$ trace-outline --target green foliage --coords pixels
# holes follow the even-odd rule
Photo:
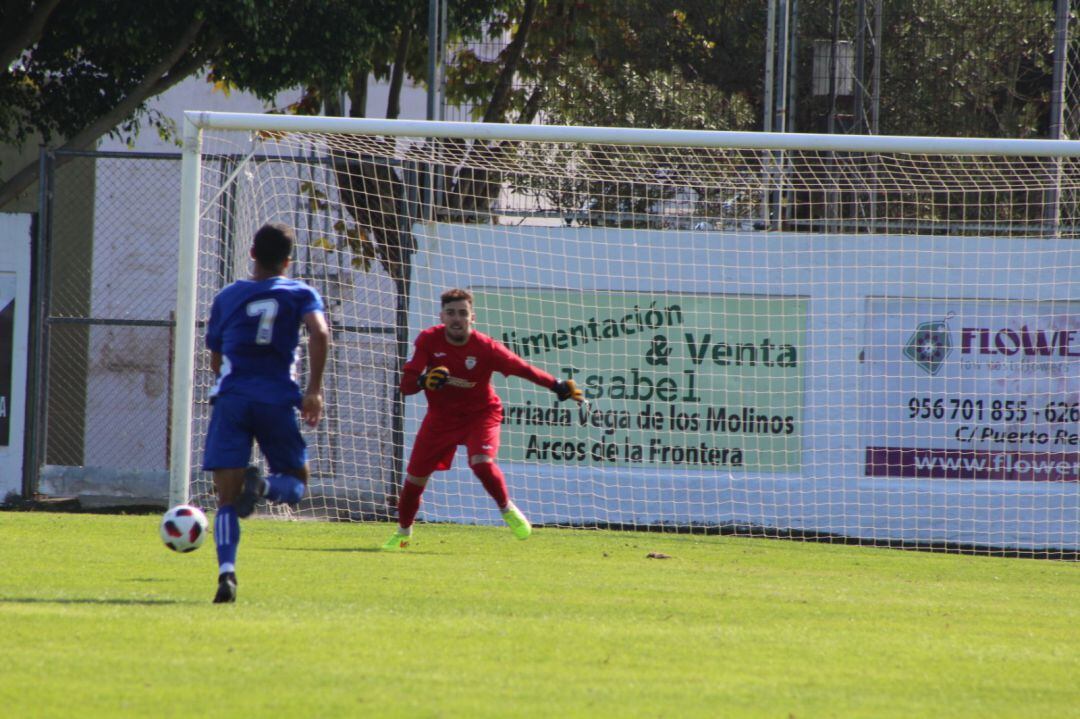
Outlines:
[[[543,111],[550,122],[559,117],[579,123],[660,127],[744,127],[760,114],[754,103],[758,102],[763,51],[763,15],[759,3],[649,2],[642,0],[606,0],[584,3],[567,0],[552,0],[542,4],[529,35],[525,55],[517,69],[508,118],[531,122],[529,100],[541,99],[534,109]],[[448,72],[448,101],[475,106],[474,117],[480,118],[505,57],[481,57],[474,49],[467,47],[458,51]],[[510,12],[490,28],[493,34],[515,32],[514,15]],[[645,97],[662,102],[663,107],[652,115],[645,105],[631,111],[628,107]],[[624,91],[630,99],[618,97]],[[602,93],[590,98],[591,91]]]
[[[330,205],[326,194],[311,181],[301,181],[298,185],[297,191],[306,201],[309,213],[314,216],[330,212],[335,219],[331,227],[339,239],[337,243],[326,237],[319,237],[313,240],[311,244],[315,248],[328,252],[348,249],[351,253],[350,264],[354,269],[369,272],[377,258],[377,252],[369,230],[352,221],[340,204]]]
[[[311,113],[341,111],[337,99],[347,90],[354,115],[365,114],[368,74],[394,84],[387,114],[397,116],[397,94],[404,79],[427,83],[427,0],[188,0],[73,2],[60,2],[0,78],[0,143],[19,144],[38,133],[48,145],[68,137],[84,148],[110,130],[130,142],[144,124],[169,138],[173,121],[147,111],[144,101],[202,69],[219,88],[249,90],[268,102],[284,89],[303,88],[303,95],[284,112]],[[766,12],[759,0],[717,3],[712,0],[448,0],[449,47],[455,49],[446,72],[446,100],[471,107],[475,119],[576,124],[707,129],[753,129],[762,115]],[[880,133],[890,134],[1037,137],[1046,135],[1052,69],[1053,1],[1043,0],[903,0],[882,5]],[[801,131],[823,131],[828,98],[809,97],[812,40],[831,37],[833,0],[805,0],[799,3],[795,127]],[[0,8],[0,47],[9,46],[48,1],[12,0]],[[644,184],[618,189],[633,212],[646,211],[654,200],[671,198],[673,189]],[[586,197],[594,206],[609,201],[593,194],[614,188],[578,186],[525,188],[557,199]],[[372,229],[373,210],[355,193],[354,226]],[[841,3],[841,38],[855,38],[853,11]],[[357,230],[349,234],[360,258],[368,249]],[[503,49],[486,55],[472,43],[488,40]],[[400,257],[381,249],[389,263],[407,263],[407,252]],[[0,186],[0,203],[22,187]],[[375,238],[375,247],[397,247],[403,243]],[[494,172],[482,180],[492,189],[501,179]],[[662,174],[678,175],[679,167],[664,166]],[[24,188],[33,175],[23,171],[19,180]]]
[[[20,142],[34,132],[39,132],[47,143],[56,135],[73,135],[94,119],[106,113],[143,81],[151,68],[160,63],[170,49],[170,39],[179,37],[201,12],[203,3],[172,0],[150,3],[133,0],[114,0],[107,3],[62,3],[53,13],[45,32],[0,78],[0,142]]]
[[[426,84],[428,73],[428,0],[399,0],[398,2],[348,3],[352,17],[343,17],[333,26],[347,33],[356,33],[356,28],[364,28],[362,32],[341,47],[346,51],[340,59],[328,63],[324,57],[300,67],[307,68],[306,74],[291,85],[305,87],[303,97],[283,110],[291,114],[318,114],[322,112],[324,103],[333,108],[340,92],[345,91],[351,96],[351,116],[363,116],[366,112],[366,98],[353,93],[356,87],[365,85],[369,74],[379,81],[392,83],[409,77],[418,84]],[[453,2],[447,1],[448,42],[454,44],[468,41],[482,36],[488,18],[505,4],[505,0],[474,0]],[[400,87],[392,87],[386,110],[389,117],[399,100]],[[317,54],[322,51],[317,42],[314,46]]]
[[[245,520],[238,564],[239,596],[236,605],[212,605],[217,570],[212,543],[187,556],[166,551],[157,537],[157,517],[0,513],[0,623],[5,627],[0,643],[0,705],[10,717],[280,716],[285,717],[877,717],[1064,717],[1077,715],[1075,668],[1080,660],[1080,578],[1075,564],[948,555],[723,537],[538,529],[527,542],[518,542],[505,527],[418,525],[412,549],[395,555],[377,551],[391,525]]]
[[[405,74],[418,82],[426,83],[428,72],[428,44],[427,40],[429,0],[410,0],[393,4],[393,10],[383,13],[393,27],[373,43],[369,54],[372,71],[377,79],[384,80],[389,78],[392,70],[398,41],[402,33],[408,31],[412,39],[405,57]],[[487,27],[487,19],[508,4],[503,0],[446,0],[448,44],[453,45],[482,37]]]
[[[355,2],[348,0],[325,0],[320,2],[297,0],[273,0],[273,2],[254,2],[247,20],[234,32],[224,35],[224,43],[212,62],[212,78],[254,93],[264,100],[272,100],[276,93],[288,88],[317,83],[324,86],[343,86],[359,58],[371,58],[374,49],[385,48],[385,40],[395,29],[394,21],[405,4],[386,0]],[[233,23],[232,3],[221,3],[209,18],[217,24]]]
[[[905,0],[883,4],[881,47],[881,81],[880,134],[997,137],[1045,137],[1047,132],[1053,58],[1054,4],[1051,0]],[[833,0],[804,0],[799,3],[799,88],[797,127],[802,131],[823,131],[828,99],[809,97],[813,39],[830,39]],[[841,19],[841,38],[851,40],[855,37],[854,11],[845,4]],[[841,98],[839,111],[851,115],[851,98]],[[872,49],[869,45],[866,68],[868,81]]]
[[[427,0],[187,0],[109,0],[105,2],[60,2],[41,32],[0,77],[0,142],[19,143],[36,132],[47,142],[74,135],[141,89],[146,98],[199,69],[209,69],[213,83],[251,91],[267,101],[291,86],[317,88],[316,98],[343,89],[368,72],[386,80],[400,61],[405,78],[427,82]],[[759,2],[608,0],[541,0],[510,93],[508,119],[531,120],[537,111],[573,122],[645,126],[747,128],[761,115],[765,14]],[[1052,58],[1053,8],[1052,0],[907,0],[886,4],[882,39],[882,132],[889,133],[950,135],[1037,136],[1045,132]],[[449,1],[450,46],[458,48],[447,73],[447,100],[474,106],[476,117],[483,115],[507,56],[482,57],[469,42],[489,39],[504,44],[518,32],[524,0]],[[801,100],[797,105],[799,129],[819,129],[823,100],[806,97],[812,39],[830,37],[833,0],[804,0],[799,6]],[[26,0],[4,4],[0,40],[10,40],[42,3]],[[129,138],[147,118],[141,102],[116,121]],[[843,8],[842,38],[854,37],[852,12]],[[176,45],[193,26],[198,28],[187,46]],[[316,111],[299,105],[293,111]]]
[[[266,100],[285,89],[317,82],[324,85],[340,84],[350,74],[358,57],[368,57],[383,37],[393,32],[400,3],[384,0],[359,3],[346,0],[184,0],[159,0],[150,4],[141,0],[113,0],[95,3],[61,2],[40,34],[0,79],[0,142],[20,143],[36,131],[49,143],[57,137],[72,137],[99,118],[107,115],[130,97],[139,99],[132,111],[115,118],[123,134],[133,134],[144,116],[143,101],[199,70],[210,70],[210,80],[226,88],[247,90]],[[4,20],[27,18],[35,4],[26,0],[5,10]]]
[[[755,123],[754,111],[748,100],[742,95],[729,95],[714,85],[688,80],[677,74],[656,69],[643,74],[629,64],[608,73],[602,73],[595,67],[584,67],[575,75],[567,78],[549,93],[544,108],[548,121],[553,124],[718,130],[747,129]]]
[[[748,0],[720,3],[711,0],[671,1],[658,2],[640,0],[611,2],[610,20],[599,27],[601,33],[594,56],[597,67],[603,74],[614,75],[630,67],[643,76],[659,73],[685,79],[687,91],[692,92],[699,86],[711,86],[728,95],[741,95],[748,102],[760,103],[765,45],[765,11],[761,3]],[[759,109],[755,107],[755,116],[760,117]]]
[[[982,0],[914,0],[893,8],[886,34],[885,66],[889,68],[882,105],[883,133],[1003,137],[1045,137],[1051,85],[1054,12],[1052,0],[997,0],[989,4]]]

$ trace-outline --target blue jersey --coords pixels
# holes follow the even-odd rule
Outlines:
[[[232,395],[271,404],[287,404],[299,406],[302,394],[295,378],[295,368],[300,329],[304,316],[311,312],[324,310],[323,302],[318,292],[303,282],[280,276],[261,281],[239,280],[224,288],[214,299],[206,335],[206,344],[209,349],[222,355],[222,366],[218,381],[210,396]]]

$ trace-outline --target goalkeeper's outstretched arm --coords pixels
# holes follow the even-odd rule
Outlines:
[[[573,379],[560,380],[545,371],[533,366],[504,346],[496,345],[501,349],[502,372],[507,375],[511,375],[520,377],[552,391],[556,394],[560,401],[571,399],[579,403],[584,401],[584,395]]]

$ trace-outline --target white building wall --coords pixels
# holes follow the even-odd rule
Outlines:
[[[162,189],[159,178],[132,179],[145,172],[160,178],[161,165],[126,161],[120,171],[115,161],[99,161],[95,195],[92,318],[166,320],[175,304],[176,242],[179,230],[180,162],[175,162],[174,190]],[[84,464],[88,467],[135,469],[166,469],[169,407],[169,348],[166,331],[115,326],[95,326],[91,331],[86,410]],[[286,106],[300,98],[300,88],[279,94],[272,106],[247,93],[218,91],[203,77],[192,77],[152,100],[148,106],[175,123],[177,138],[162,139],[153,127],[145,126],[129,143],[118,137],[104,137],[98,145],[99,151],[177,153],[184,111],[261,112]],[[422,120],[426,114],[426,89],[408,84],[401,94],[401,118]],[[390,88],[372,78],[366,110],[371,116],[384,117]]]

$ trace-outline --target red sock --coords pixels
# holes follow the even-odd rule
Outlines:
[[[420,505],[421,496],[425,487],[406,480],[403,484],[399,497],[398,506],[399,526],[403,528],[411,527],[414,521]]]
[[[483,485],[488,494],[494,499],[500,509],[504,509],[508,505],[509,501],[504,475],[494,462],[482,462],[472,465],[471,469]]]

